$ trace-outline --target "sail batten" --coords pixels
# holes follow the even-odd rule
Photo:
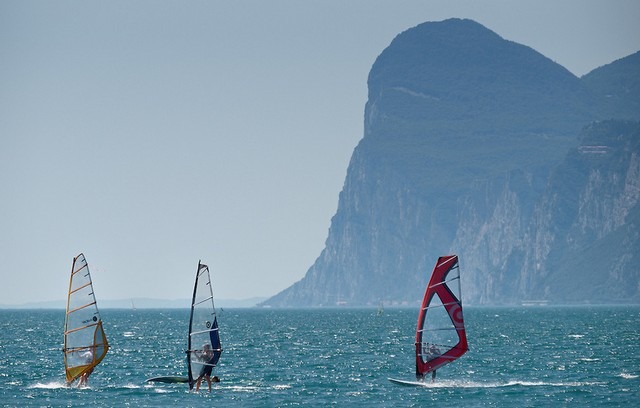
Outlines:
[[[194,335],[203,334],[201,333],[206,333],[214,331],[219,331],[216,329],[214,330],[206,330],[198,331],[194,331],[190,334],[193,336]]]
[[[63,346],[66,379],[67,383],[71,383],[86,373],[90,373],[102,360],[108,351],[109,347],[97,307],[88,265],[83,254],[79,254],[73,261],[68,293],[64,329],[64,348]],[[86,268],[86,275],[77,273]]]
[[[431,328],[427,330],[425,329],[417,331],[421,333],[428,332],[436,331],[453,330],[464,330],[464,329],[453,327],[439,327],[437,328]]]
[[[76,270],[72,272],[74,273],[72,274],[75,274],[79,272],[83,269],[88,267],[88,265],[81,265],[83,266],[79,266],[81,267]]]
[[[194,306],[200,305],[201,304],[209,300],[212,300],[213,298],[212,296],[195,303],[194,302]]]
[[[64,332],[65,335],[82,330],[99,325],[96,323],[92,323],[94,324],[89,324],[85,326],[81,326],[73,329],[68,330]]]
[[[80,287],[75,289],[71,292],[69,293],[72,294],[92,284],[90,283],[92,282],[86,282],[88,283]]]
[[[443,303],[442,305],[430,306],[428,306],[421,309],[423,310],[427,310],[434,309],[439,307],[452,305],[457,304],[459,303],[457,302],[452,302],[448,303]]]
[[[96,302],[93,302],[80,306],[68,311],[67,314],[71,314],[86,308],[92,306],[96,305]],[[88,294],[91,295],[93,295],[93,293]]]

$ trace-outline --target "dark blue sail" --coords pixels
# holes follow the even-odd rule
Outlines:
[[[210,336],[213,352],[213,357],[210,364],[217,365],[222,353],[222,347],[219,332],[217,317],[214,317],[213,328],[210,332]]]

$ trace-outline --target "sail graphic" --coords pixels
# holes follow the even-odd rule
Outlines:
[[[64,331],[64,359],[67,383],[71,383],[86,373],[90,373],[104,358],[109,348],[97,306],[88,265],[83,254],[79,254],[73,261],[69,286]]]
[[[461,357],[468,349],[461,302],[460,289],[460,278],[458,260],[456,255],[439,257],[433,271],[425,292],[417,323],[415,346],[416,354],[416,378],[421,381],[425,374],[433,371]]]
[[[217,364],[220,358],[222,350],[210,276],[208,266],[199,262],[194,286],[189,327],[187,356],[188,376],[190,390],[194,386],[200,376],[211,371]]]

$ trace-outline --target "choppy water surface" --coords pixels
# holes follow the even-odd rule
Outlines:
[[[592,406],[635,406],[640,400],[640,306],[601,307],[466,308],[465,315],[470,351],[459,360],[438,371],[438,382],[417,388],[400,386],[388,382],[388,377],[412,380],[414,375],[413,344],[417,311],[410,309],[388,309],[380,316],[372,309],[261,310],[253,309],[223,310],[219,317],[224,353],[216,372],[222,380],[211,392],[189,393],[187,385],[147,384],[145,378],[162,375],[185,375],[184,354],[188,321],[188,310],[101,310],[105,329],[113,348],[91,377],[89,389],[65,387],[61,347],[64,312],[60,310],[15,311],[0,309],[0,402],[5,406],[90,406],[181,407],[209,405],[228,406],[295,406],[299,405],[376,406],[495,406],[502,407],[557,406],[588,404]]]

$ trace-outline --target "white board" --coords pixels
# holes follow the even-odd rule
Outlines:
[[[396,379],[392,378],[388,378],[389,381],[393,383],[405,386],[418,386],[425,387],[429,385],[430,383],[422,381],[418,381],[412,380],[414,381]]]

